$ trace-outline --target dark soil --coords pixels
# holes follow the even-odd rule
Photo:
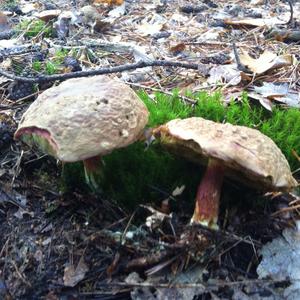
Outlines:
[[[183,206],[170,219],[166,219],[151,230],[145,224],[146,217],[152,214],[145,207],[138,207],[132,212],[127,212],[103,195],[97,197],[77,187],[74,192],[62,195],[59,190],[61,166],[53,159],[26,151],[22,152],[18,145],[11,141],[10,148],[5,149],[1,157],[2,183],[0,191],[1,198],[0,209],[1,231],[0,252],[1,286],[0,292],[5,299],[131,299],[129,294],[136,295],[137,290],[150,290],[153,296],[161,288],[154,279],[159,277],[159,284],[176,285],[176,278],[183,272],[190,272],[200,266],[199,281],[206,288],[196,299],[212,299],[217,296],[223,299],[232,299],[241,291],[245,296],[270,299],[270,295],[279,295],[280,289],[276,288],[276,283],[257,280],[256,268],[260,260],[259,251],[261,245],[279,235],[282,229],[291,223],[290,215],[287,219],[269,217],[275,211],[290,201],[281,196],[271,200],[267,196],[262,199],[251,191],[239,190],[229,184],[225,184],[224,200],[220,222],[222,230],[213,231],[197,226],[187,226],[191,212]],[[74,287],[66,286],[68,270],[72,265],[82,276]],[[140,282],[126,282],[126,277],[134,272],[138,273]],[[236,199],[232,201],[233,192]],[[244,200],[238,202],[237,198]]]

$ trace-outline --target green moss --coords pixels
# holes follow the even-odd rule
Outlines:
[[[63,64],[65,57],[69,55],[69,50],[63,49],[58,49],[55,53],[53,59],[53,61],[57,64],[61,64],[59,65]]]
[[[80,190],[84,192],[89,192],[88,186],[85,182],[85,177],[83,163],[81,162],[78,162],[74,163],[69,163],[63,164],[62,171],[62,178],[60,188],[61,192],[66,193],[72,192],[75,190]]]
[[[63,64],[65,57],[69,55],[69,51],[64,49],[60,49],[55,52],[55,53],[51,59],[52,60],[47,60],[42,62],[40,61],[34,61],[32,64],[32,69],[36,71],[37,72],[43,73],[49,75],[51,75],[59,73],[63,70]]]
[[[32,64],[32,69],[37,72],[41,72],[42,68],[42,62],[38,61],[34,61]]]
[[[183,184],[188,185],[187,192],[194,191],[197,183],[200,177],[199,167],[184,160],[178,157],[175,157],[167,153],[157,144],[146,150],[144,144],[140,143],[136,143],[124,149],[120,149],[104,157],[105,166],[104,169],[104,179],[101,185],[106,193],[125,207],[131,209],[135,208],[137,203],[146,203],[167,198],[167,194],[171,192],[174,188]],[[192,179],[187,182],[185,174],[189,174]],[[179,173],[184,176],[178,176]]]
[[[141,92],[139,96],[140,96],[148,108],[150,112],[150,117],[148,125],[151,127],[156,126],[159,124],[162,124],[172,119],[179,118],[186,118],[192,115],[193,110],[191,106],[188,106],[181,101],[176,92],[175,92],[173,96],[169,96],[164,94],[157,93],[153,101],[145,92]]]
[[[191,106],[187,105],[182,102],[176,93],[172,96],[167,96],[163,94],[156,94],[153,100],[148,97],[146,93],[141,92],[140,96],[147,106],[150,112],[149,126],[154,126],[161,124],[175,118],[184,118],[193,116],[197,116],[220,122],[228,122],[234,124],[242,125],[258,129],[274,140],[276,144],[280,147],[289,161],[292,169],[299,167],[299,163],[296,158],[292,155],[292,149],[300,151],[300,140],[298,137],[300,130],[300,112],[296,109],[285,109],[275,108],[271,114],[259,106],[251,105],[245,95],[242,99],[241,103],[232,102],[226,107],[220,102],[221,96],[218,92],[211,96],[205,93],[200,93],[194,96],[197,101],[197,105]],[[142,145],[139,145],[120,150],[106,157],[106,169],[109,175],[104,183],[104,186],[109,186],[109,191],[113,194],[114,198],[122,202],[133,204],[155,199],[154,194],[149,192],[149,186],[154,186],[165,191],[171,192],[174,187],[183,184],[189,185],[192,190],[194,195],[196,185],[200,177],[200,169],[193,167],[194,173],[191,173],[191,165],[177,157],[173,157],[161,149],[156,144],[145,151]]]
[[[58,73],[58,65],[50,61],[47,61],[45,64],[44,69],[45,67],[45,71],[44,72],[48,75],[54,75],[52,74]]]
[[[23,33],[24,31],[24,36],[28,38],[36,37],[37,35],[41,35],[41,34],[46,37],[51,37],[55,34],[54,33],[52,26],[48,24],[41,20],[24,20],[18,24],[15,29],[20,32]]]
[[[149,126],[155,126],[166,122],[175,118],[184,118],[194,116],[201,117],[218,122],[227,122],[236,125],[241,125],[257,129],[272,139],[281,149],[287,158],[293,170],[299,167],[299,163],[292,153],[293,149],[300,154],[300,140],[299,136],[300,128],[300,111],[295,108],[283,109],[279,107],[274,107],[272,114],[260,106],[252,105],[244,94],[240,103],[232,102],[226,108],[221,102],[221,96],[218,92],[210,96],[205,93],[200,93],[194,96],[194,99],[197,100],[197,104],[193,106],[184,104],[175,93],[172,97],[160,94],[156,95],[154,100],[150,99],[143,91],[140,95],[150,111],[150,117]]]
[[[259,126],[259,130],[274,140],[279,147],[283,152],[287,158],[290,164],[292,169],[299,168],[299,162],[296,158],[292,153],[293,149],[300,155],[300,140],[299,136],[300,128],[300,111],[294,108],[286,110],[282,110],[278,108],[275,108],[271,116],[271,117],[265,119]]]
[[[142,143],[136,143],[126,148],[118,150],[104,157],[104,179],[100,184],[106,193],[127,209],[135,208],[137,204],[159,200],[166,198],[166,193],[171,193],[175,186],[186,185],[186,190],[184,196],[185,200],[190,199],[189,203],[192,207],[197,184],[201,176],[201,168],[180,158],[169,154],[156,143],[152,144],[147,150]],[[171,97],[160,93],[155,94],[154,100],[144,92],[138,94],[147,106],[150,112],[149,127],[157,126],[175,118],[185,118],[193,116],[197,116],[220,122],[229,122],[233,124],[243,125],[261,130],[265,134],[274,140],[284,153],[293,169],[299,167],[299,163],[292,154],[292,149],[300,152],[300,141],[298,137],[300,130],[300,112],[296,109],[285,109],[275,108],[271,114],[261,107],[250,104],[246,96],[242,97],[242,101],[238,103],[232,102],[226,107],[220,102],[221,96],[218,92],[211,96],[202,92],[195,95],[196,105],[187,105],[181,101],[176,91]]]

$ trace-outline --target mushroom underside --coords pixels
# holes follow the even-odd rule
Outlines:
[[[285,188],[274,187],[273,180],[271,175],[264,176],[257,172],[257,173],[250,169],[246,169],[235,161],[223,161],[216,157],[208,157],[205,155],[200,155],[198,151],[193,150],[200,147],[196,142],[190,140],[182,142],[168,143],[164,144],[164,146],[170,153],[183,157],[192,162],[199,165],[203,166],[207,166],[210,159],[222,162],[225,177],[241,183],[251,188],[255,188],[256,190],[269,191],[267,190],[278,191],[285,191]]]
[[[22,128],[16,132],[15,137],[17,139],[22,139],[22,141],[31,146],[35,146],[41,151],[56,158],[58,158],[59,147],[55,141],[52,137],[50,132],[48,130],[39,128],[34,126]],[[94,190],[99,190],[98,180],[101,176],[102,172],[102,156],[97,156],[91,157],[83,160],[84,170],[86,183]]]
[[[235,159],[235,155],[229,155],[225,153],[222,156],[217,150],[209,149],[209,151],[201,148],[200,144],[192,139],[183,139],[171,134],[165,126],[161,126],[155,133],[160,139],[165,148],[170,152],[176,155],[186,158],[191,161],[201,165],[207,165],[207,168],[200,184],[199,183],[195,204],[195,208],[193,216],[191,220],[192,223],[198,223],[213,228],[218,228],[217,223],[219,208],[219,203],[224,176],[234,180],[254,189],[264,191],[285,191],[290,190],[296,181],[294,180],[289,182],[283,177],[284,186],[280,179],[276,178],[262,167],[255,164],[260,160],[257,158],[255,163],[249,163],[245,160]],[[243,150],[247,150],[246,146]],[[259,163],[264,164],[263,161]]]
[[[34,126],[30,126],[32,127],[27,127],[21,128],[17,130],[14,136],[15,139],[20,139],[28,145],[37,147],[39,150],[45,153],[54,156],[55,158],[58,150],[58,146],[54,139],[52,137],[50,132],[46,129],[41,128]]]

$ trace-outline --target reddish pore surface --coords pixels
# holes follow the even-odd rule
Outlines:
[[[15,139],[18,139],[22,138],[23,135],[32,135],[34,134],[43,138],[47,141],[52,149],[56,152],[58,149],[58,147],[56,143],[48,130],[39,128],[34,126],[32,126],[30,127],[22,128],[16,131],[15,135],[14,136]]]
[[[194,214],[191,221],[195,223],[200,223],[207,224],[208,226],[216,224],[218,218],[219,208],[219,203],[224,175],[224,166],[215,160],[210,159],[204,176],[198,188],[196,199]]]

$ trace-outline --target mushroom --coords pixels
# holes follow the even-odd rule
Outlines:
[[[288,163],[281,151],[271,139],[257,130],[242,126],[235,126],[228,123],[224,124],[218,123],[198,117],[183,119],[176,119],[158,127],[153,132],[155,137],[160,139],[160,141],[165,147],[171,151],[198,163],[207,165],[206,171],[198,188],[194,212],[191,222],[201,224],[213,228],[218,228],[217,223],[219,208],[219,202],[222,184],[224,176],[240,181],[251,187],[266,191],[287,191],[297,186],[297,182],[293,177]]]
[[[118,80],[101,75],[99,76],[71,79],[64,81],[60,85],[47,89],[33,102],[24,114],[14,135],[15,139],[21,139],[29,145],[35,145],[43,151],[64,162],[70,162],[83,161],[87,183],[97,189],[95,177],[99,171],[100,158],[115,149],[125,147],[139,139],[148,120],[148,109],[130,87]]]

